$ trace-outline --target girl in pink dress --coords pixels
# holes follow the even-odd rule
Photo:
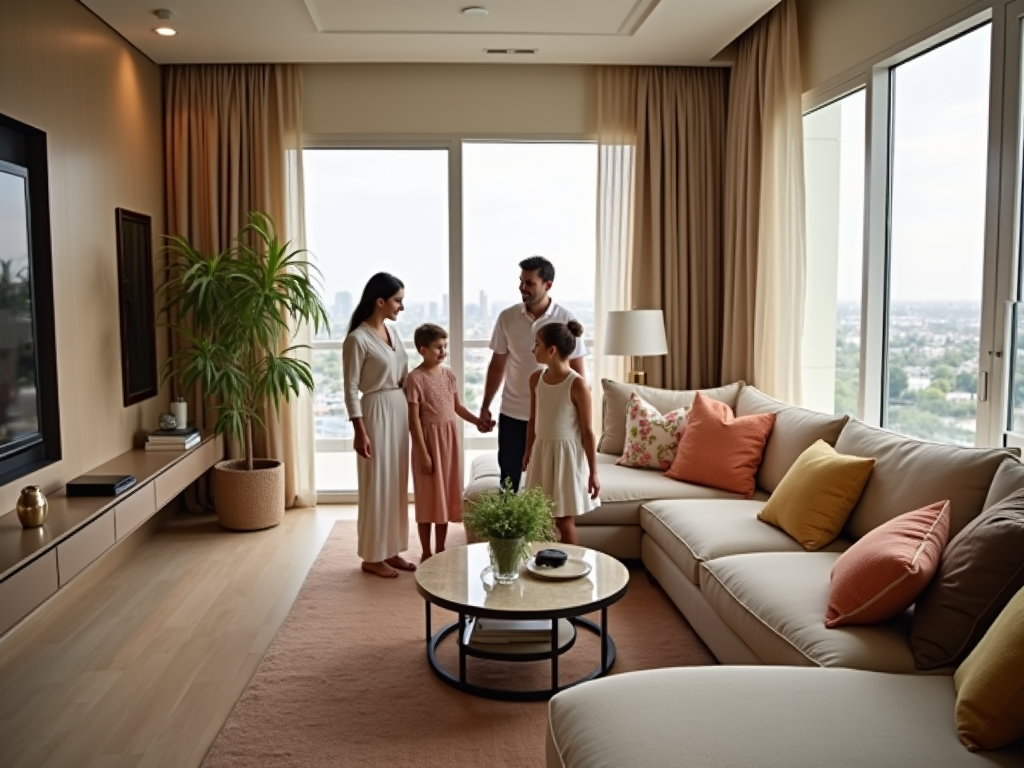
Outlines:
[[[448,334],[444,329],[434,324],[424,324],[415,331],[414,342],[424,361],[407,376],[405,387],[409,408],[409,421],[412,438],[412,462],[416,520],[422,548],[422,561],[431,557],[431,525],[435,526],[436,538],[435,552],[443,552],[448,522],[461,522],[462,504],[462,457],[458,442],[456,415],[473,424],[482,432],[488,431],[488,426],[462,405],[454,372],[442,365],[447,355]]]

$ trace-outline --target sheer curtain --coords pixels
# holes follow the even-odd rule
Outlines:
[[[597,250],[594,363],[595,379],[624,380],[627,370],[625,358],[603,354],[604,332],[608,311],[630,309],[630,254],[633,235],[634,189],[634,169],[636,149],[636,101],[637,69],[624,67],[600,67],[598,71],[598,149]],[[594,407],[595,427],[600,435],[601,407]]]
[[[726,163],[724,332],[722,378],[727,381],[744,379],[780,400],[795,404],[801,403],[801,347],[806,267],[805,214],[801,88],[795,0],[784,0],[739,38],[730,89]]]
[[[185,236],[203,253],[218,252],[229,247],[251,211],[263,211],[273,218],[283,239],[300,248],[304,242],[302,186],[301,123],[302,84],[300,67],[292,65],[178,65],[165,67],[165,174],[168,234]],[[288,506],[314,504],[315,493],[312,404],[308,395],[282,405],[279,419],[268,413],[267,429],[256,441],[257,456],[283,460],[286,471],[286,501]],[[185,396],[200,428],[213,423],[201,405],[198,391],[172,393]],[[282,345],[301,343],[309,338],[309,329],[297,329],[296,336],[282,340]],[[190,498],[190,506],[209,506],[208,490],[201,488],[198,497]]]

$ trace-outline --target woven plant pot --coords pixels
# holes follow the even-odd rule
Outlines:
[[[215,507],[221,525],[227,529],[237,531],[255,531],[277,526],[283,518],[285,507],[285,482],[284,465],[281,461],[260,459],[254,461],[253,471],[245,470],[245,460],[223,461],[215,465],[212,471],[212,487]]]

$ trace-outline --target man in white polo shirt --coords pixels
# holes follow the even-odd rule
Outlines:
[[[535,256],[521,261],[520,290],[523,302],[503,310],[498,317],[489,345],[493,353],[489,365],[480,416],[485,423],[493,424],[489,408],[499,388],[504,383],[498,426],[498,456],[502,484],[509,478],[514,489],[519,488],[527,439],[527,429],[530,412],[530,375],[541,367],[536,362],[532,351],[538,327],[553,322],[566,322],[576,319],[572,313],[554,302],[549,295],[555,275],[554,266],[546,258]],[[571,367],[582,376],[584,372],[584,357],[587,351],[582,339],[578,339],[576,349],[570,360]]]

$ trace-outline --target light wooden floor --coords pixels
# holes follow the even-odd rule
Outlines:
[[[110,552],[0,641],[0,765],[39,768],[137,768],[198,766],[281,625],[335,520],[355,518],[354,506],[290,511],[277,529],[242,535],[221,530],[214,518],[177,514],[147,538],[143,535],[122,552]]]

